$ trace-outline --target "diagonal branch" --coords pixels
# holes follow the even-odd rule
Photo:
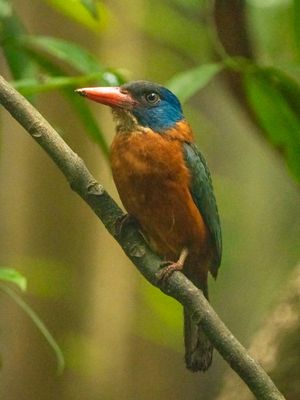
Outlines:
[[[59,135],[31,104],[14,89],[0,76],[0,102],[48,154],[65,176],[73,190],[82,197],[104,224],[107,229],[119,243],[126,254],[149,282],[158,287],[166,294],[173,297],[183,305],[188,308],[194,319],[202,327],[214,346],[235,371],[245,382],[259,400],[285,400],[264,370],[247,354],[245,350],[220,319],[205,298],[200,290],[193,285],[182,273],[176,272],[169,278],[167,283],[161,286],[155,273],[159,270],[161,260],[150,249],[139,232],[132,226],[127,226],[121,237],[115,228],[116,222],[124,213],[99,183],[94,178],[78,155],[74,153]]]
[[[281,383],[281,384],[288,399],[300,399],[299,374],[299,349],[300,317],[299,313],[300,305],[300,264],[298,264],[291,273],[287,284],[281,294],[277,296],[275,308],[267,315],[260,329],[256,332],[251,340],[249,348],[251,352],[260,362],[271,376],[276,377],[276,381]],[[251,400],[252,396],[237,380],[235,375],[229,370],[224,374],[222,389],[215,400]]]

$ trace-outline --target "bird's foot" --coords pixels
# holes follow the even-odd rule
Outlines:
[[[183,269],[183,264],[178,262],[166,261],[164,261],[160,264],[163,268],[159,270],[156,274],[157,277],[159,281],[163,282],[167,280],[172,274],[175,271],[179,271]]]
[[[117,219],[115,223],[115,232],[117,236],[121,236],[124,229],[125,228],[129,225],[133,225],[138,228],[139,228],[139,225],[137,220],[132,215],[128,214],[124,214],[117,218]]]
[[[164,261],[160,263],[163,268],[159,270],[156,274],[157,277],[159,281],[164,282],[172,275],[174,271],[180,271],[183,269],[185,260],[186,260],[188,253],[188,252],[187,248],[184,248],[181,253],[179,258],[177,262],[169,261]]]

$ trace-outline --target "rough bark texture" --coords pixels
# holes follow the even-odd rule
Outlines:
[[[235,371],[245,382],[257,398],[261,400],[275,400],[284,399],[270,378],[254,359],[249,356],[244,348],[231,333],[217,315],[207,301],[200,290],[195,287],[181,272],[175,272],[163,286],[159,281],[156,274],[160,267],[161,260],[151,251],[140,234],[134,226],[127,226],[120,236],[115,228],[120,216],[124,214],[114,201],[99,183],[98,184],[78,155],[74,153],[58,134],[30,103],[11,87],[4,79],[0,76],[0,102],[48,154],[66,177],[72,189],[82,197],[104,224],[107,229],[119,243],[127,255],[149,282],[158,287],[166,294],[176,299],[189,310],[196,323],[200,324],[214,346]]]

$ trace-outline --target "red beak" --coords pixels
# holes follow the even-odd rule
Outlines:
[[[89,88],[85,88],[77,89],[76,92],[85,97],[99,103],[113,107],[128,108],[132,108],[133,105],[136,104],[135,100],[125,91],[122,92],[122,89],[119,87],[93,87]]]

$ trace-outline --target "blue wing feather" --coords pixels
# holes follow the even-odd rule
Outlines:
[[[213,253],[212,263],[210,267],[210,270],[213,276],[216,277],[221,262],[222,246],[222,242],[220,222],[216,201],[214,194],[210,173],[205,160],[195,144],[191,143],[184,143],[183,147],[185,162],[191,173],[191,180],[190,189],[193,199],[205,222],[209,231]]]

